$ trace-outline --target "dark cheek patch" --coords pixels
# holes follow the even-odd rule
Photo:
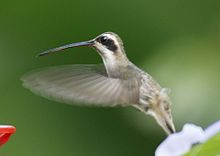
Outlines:
[[[117,50],[117,46],[115,44],[113,40],[109,40],[104,44],[106,47],[106,48],[114,52]]]
[[[117,47],[112,39],[106,38],[104,39],[103,35],[102,37],[98,38],[97,41],[103,45],[108,49],[114,52],[119,48]]]

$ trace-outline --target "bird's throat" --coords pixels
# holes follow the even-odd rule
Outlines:
[[[111,56],[102,56],[102,59],[105,66],[106,71],[109,77],[118,78],[120,78],[126,70],[127,66],[131,63],[130,62],[127,58],[118,58],[113,55],[109,55]]]

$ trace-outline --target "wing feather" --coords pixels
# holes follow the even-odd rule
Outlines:
[[[33,71],[27,74],[21,78],[24,87],[29,89],[36,94],[37,94],[46,98],[60,102],[71,104],[89,105],[106,106],[125,105],[129,105],[137,103],[139,98],[138,80],[134,79],[130,79],[126,80],[111,78],[106,75],[105,69],[103,65],[65,65],[63,66],[50,67]]]

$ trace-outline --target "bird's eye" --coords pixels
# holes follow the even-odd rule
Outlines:
[[[112,39],[106,36],[102,36],[98,38],[97,41],[103,45],[108,49],[115,52],[117,49],[117,47]]]
[[[100,39],[101,44],[102,43],[106,43],[108,41],[108,37],[104,36],[103,35]]]

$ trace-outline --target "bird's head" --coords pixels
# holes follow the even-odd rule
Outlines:
[[[56,52],[64,50],[69,48],[78,47],[84,46],[93,47],[97,50],[100,55],[104,57],[119,57],[125,55],[123,44],[123,43],[120,37],[116,34],[112,32],[106,32],[98,36],[93,39],[86,41],[81,42],[73,43],[66,45],[50,49],[39,54],[39,56],[42,56],[50,54]]]
[[[125,54],[122,40],[121,39],[118,35],[112,32],[106,32],[98,36],[94,39],[93,40],[94,44],[93,45],[101,55],[106,56],[104,55],[108,56],[112,55],[113,57],[114,55],[116,56]]]
[[[93,39],[86,41],[81,42],[73,43],[55,48],[51,49],[50,49],[39,54],[38,56],[42,56],[46,55],[60,51],[70,48],[77,47],[86,46],[95,48],[97,51],[101,56],[106,68],[107,72],[109,75],[113,75],[116,73],[113,73],[122,66],[125,66],[129,64],[130,63],[125,53],[122,40],[121,39],[118,35],[112,32],[105,32],[98,36]]]

